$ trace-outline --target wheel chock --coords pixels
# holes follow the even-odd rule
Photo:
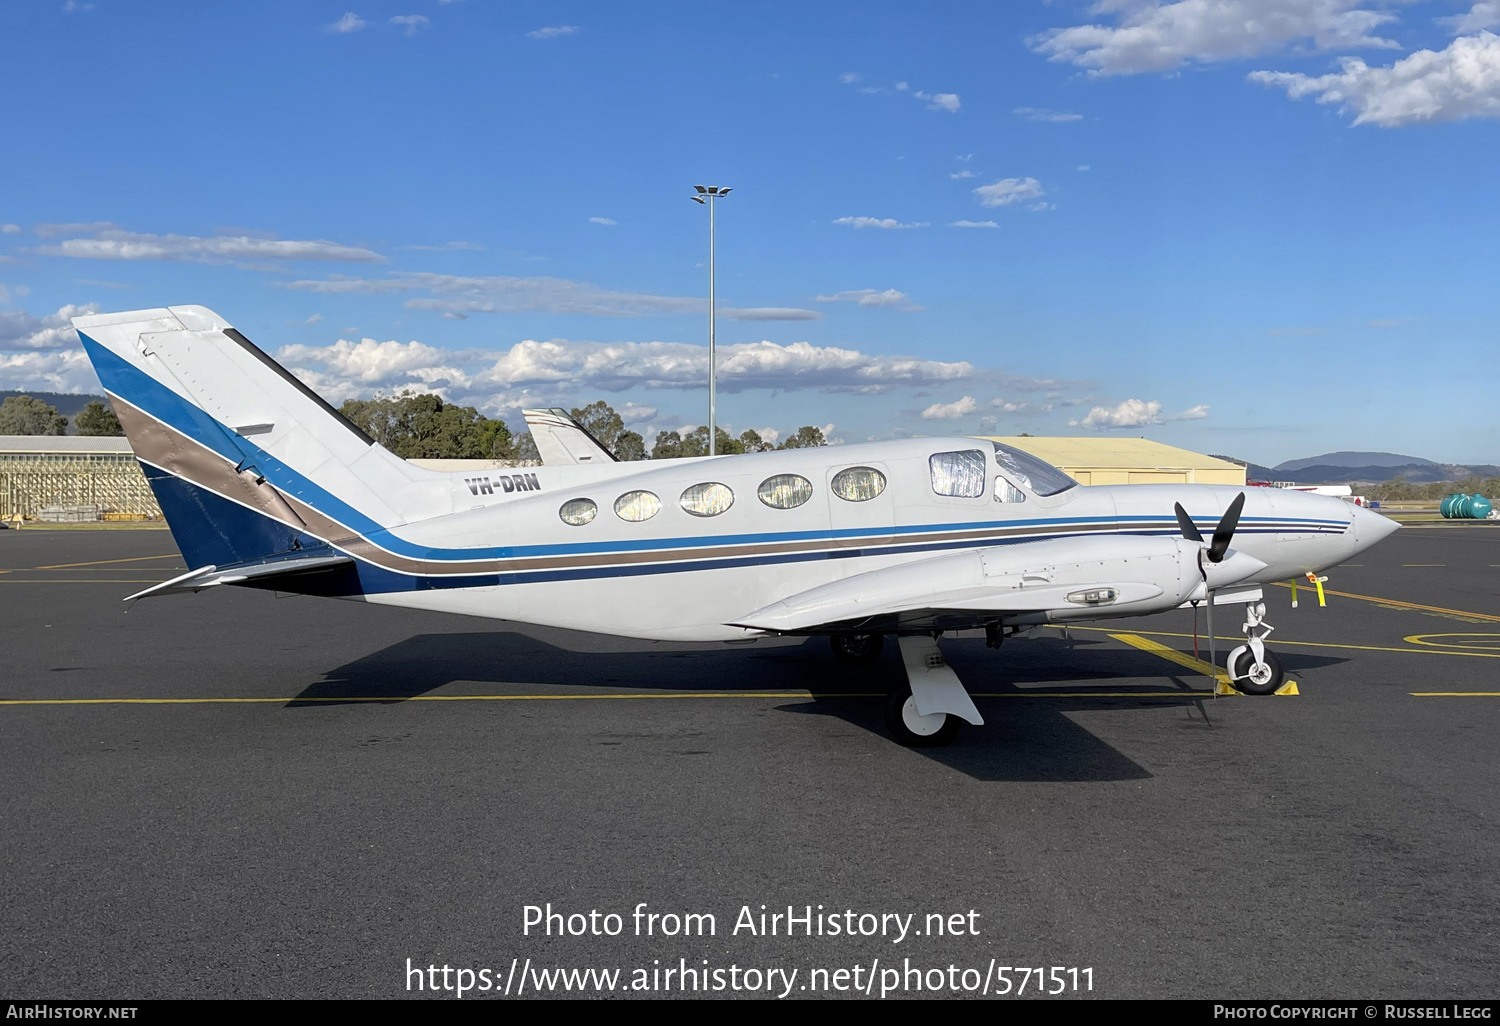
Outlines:
[[[1242,696],[1243,693],[1239,691],[1222,678],[1217,678],[1214,693],[1219,696]],[[1288,680],[1273,694],[1279,696],[1300,696],[1300,692],[1296,681]]]

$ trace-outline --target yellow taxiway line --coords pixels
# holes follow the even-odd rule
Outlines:
[[[1327,595],[1354,599],[1384,605],[1494,622],[1500,622],[1500,616],[1428,605],[1418,603],[1325,589]],[[1273,582],[1279,587],[1290,588],[1290,584],[1283,582]]]
[[[40,566],[32,569],[40,570],[63,569],[75,567],[89,567],[99,565],[160,559],[174,559],[178,558],[176,554],[157,555],[92,561],[73,563]]]
[[[1412,692],[1408,693],[1414,697],[1500,697],[1500,692]]]
[[[1288,646],[1433,655],[1490,658],[1500,658],[1500,652],[1480,652],[1458,646],[1448,649],[1441,648],[1431,643],[1412,643],[1426,646],[1407,648],[1382,646],[1294,641],[1278,638],[1271,645],[1276,647]],[[1179,632],[1139,631],[1135,635],[1153,637],[1190,638],[1194,635]],[[1106,628],[1066,625],[1068,631],[1089,631],[1114,634],[1112,628]],[[1243,636],[1215,636],[1216,641],[1237,645],[1243,643]],[[1199,635],[1200,640],[1207,644],[1207,635]],[[1059,628],[1064,625],[1046,625]]]

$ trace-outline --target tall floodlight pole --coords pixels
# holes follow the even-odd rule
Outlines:
[[[710,311],[709,338],[710,346],[708,447],[710,456],[716,455],[716,371],[715,326],[716,317],[715,300],[715,224],[714,201],[726,195],[732,190],[728,187],[707,186],[695,186],[696,194],[689,198],[702,205],[708,205],[710,216]]]

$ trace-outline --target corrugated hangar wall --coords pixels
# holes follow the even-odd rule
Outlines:
[[[1246,468],[1232,462],[1143,438],[1100,437],[1096,436],[1064,437],[990,436],[992,440],[1023,450],[1058,467],[1084,485],[1200,483],[1242,486],[1246,484]]]

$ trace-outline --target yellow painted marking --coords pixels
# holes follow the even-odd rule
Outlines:
[[[88,583],[133,584],[146,584],[159,583],[167,579],[151,578],[123,579],[91,579],[69,578],[58,578],[56,579],[11,579],[0,583],[18,585],[53,583],[73,584]]]
[[[1213,678],[1215,682],[1215,694],[1241,695],[1229,681],[1227,670],[1219,668],[1208,662],[1185,654],[1136,634],[1111,633],[1109,637]],[[1295,681],[1288,680],[1274,693],[1278,695],[1301,695]]]
[[[1474,649],[1485,649],[1500,650],[1500,634],[1492,633],[1441,633],[1406,636],[1403,640],[1411,644],[1435,647],[1443,647],[1469,650]],[[1437,638],[1463,638],[1482,639],[1477,641],[1444,642],[1425,640]]]
[[[1327,643],[1293,641],[1278,639],[1273,644],[1278,647],[1289,646],[1391,652],[1448,656],[1465,656],[1487,658],[1500,658],[1500,652],[1495,654],[1470,651],[1444,651],[1433,649]],[[1194,636],[1186,633],[1151,631],[1136,631],[1138,635],[1154,637],[1189,638]],[[1069,631],[1090,631],[1108,633],[1113,629],[1067,625]],[[1217,641],[1237,644],[1243,642],[1243,637],[1214,636]],[[1207,636],[1198,635],[1200,641],[1207,642]]]
[[[1399,600],[1375,597],[1353,593],[1347,593],[1329,589],[1326,594],[1330,595],[1366,601],[1384,605],[1433,612],[1496,622],[1500,622],[1500,616],[1433,606]],[[1273,582],[1278,586],[1286,587],[1285,582]]]
[[[1500,692],[1412,692],[1411,695],[1415,697],[1500,697]]]
[[[22,699],[0,700],[0,705],[104,705],[249,704],[358,703],[392,703],[410,701],[534,701],[605,699],[651,699],[820,698],[882,697],[881,693],[814,693],[807,691],[786,692],[625,693],[600,693],[536,695],[464,695],[370,696],[246,697],[53,699]]]
[[[1402,564],[1403,567],[1445,567],[1445,564]]]
[[[88,567],[97,565],[139,561],[168,558],[173,559],[177,558],[175,554],[163,554],[159,555],[93,561],[63,564],[46,565],[33,568],[39,570],[62,569],[76,567]]]
[[[1112,633],[1110,637],[1136,648],[1150,653],[1199,673],[1209,676],[1227,685],[1228,681],[1227,674],[1206,661],[1198,659],[1136,634]]]

